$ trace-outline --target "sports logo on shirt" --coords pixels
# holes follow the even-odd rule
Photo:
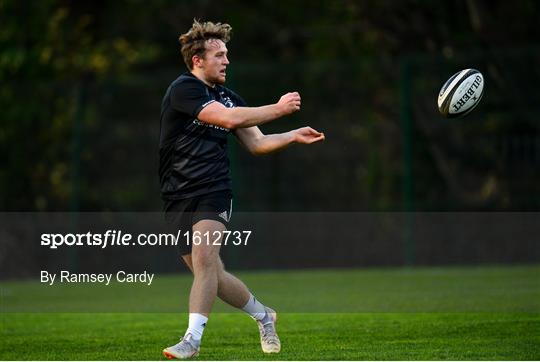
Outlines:
[[[225,92],[220,92],[220,99],[221,97],[220,103],[224,104],[224,106],[228,108],[232,108],[236,106],[229,96],[225,96]]]
[[[191,122],[196,125],[201,126],[218,129],[219,130],[227,132],[230,132],[230,129],[228,129],[215,125],[203,122],[197,119],[195,119]]]

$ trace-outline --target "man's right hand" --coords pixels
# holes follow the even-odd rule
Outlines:
[[[300,110],[301,100],[300,96],[298,92],[291,92],[282,96],[278,102],[273,104],[257,107],[238,107],[228,108],[218,102],[212,102],[202,109],[196,117],[201,121],[210,124],[229,129],[252,127],[282,117]]]
[[[279,108],[282,115],[287,115],[295,112],[300,110],[301,100],[300,94],[297,92],[290,92],[283,95],[278,102],[277,105]]]

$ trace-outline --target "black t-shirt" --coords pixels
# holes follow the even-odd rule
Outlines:
[[[167,90],[162,102],[160,124],[160,158],[159,173],[162,198],[166,200],[184,199],[217,191],[226,190],[231,190],[231,181],[229,173],[229,161],[227,151],[227,138],[230,130],[198,121],[197,116],[202,109],[213,102],[217,101],[229,108],[237,106],[246,106],[245,100],[227,88],[222,86],[210,87],[190,73],[185,73],[172,82]]]

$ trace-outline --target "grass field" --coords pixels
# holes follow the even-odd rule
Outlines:
[[[210,360],[496,360],[540,360],[540,266],[516,266],[512,267],[335,270],[239,273],[260,299],[280,311],[278,327],[283,346],[280,355],[265,356],[259,349],[257,325],[249,318],[218,302],[206,330],[199,359]],[[130,288],[124,285],[93,287],[78,285],[46,287],[34,281],[1,282],[2,317],[0,360],[162,360],[161,348],[174,343],[186,327],[185,303],[190,279],[189,275],[160,276],[150,287]],[[175,308],[181,312],[170,313]]]

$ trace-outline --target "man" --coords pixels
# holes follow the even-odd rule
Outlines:
[[[297,91],[283,95],[277,103],[258,107],[248,107],[242,98],[222,85],[226,82],[226,70],[229,63],[226,44],[230,38],[231,27],[227,24],[194,21],[191,29],[180,37],[182,56],[189,70],[172,82],[163,98],[160,125],[160,179],[166,219],[176,227],[204,235],[221,235],[227,229],[232,209],[232,197],[227,150],[227,135],[232,132],[252,154],[264,154],[279,150],[293,143],[309,144],[324,140],[324,134],[307,127],[280,134],[264,135],[257,126],[300,110],[301,99]],[[225,270],[219,256],[220,246],[203,238],[203,242],[181,245],[182,258],[194,275],[189,301],[189,326],[183,338],[175,345],[164,349],[163,354],[169,358],[185,359],[198,355],[203,332],[214,301],[217,296],[227,303],[246,312],[257,321],[260,332],[262,350],[266,353],[278,353],[281,347],[275,327],[277,317],[275,311],[261,304],[249,291],[244,283]]]

